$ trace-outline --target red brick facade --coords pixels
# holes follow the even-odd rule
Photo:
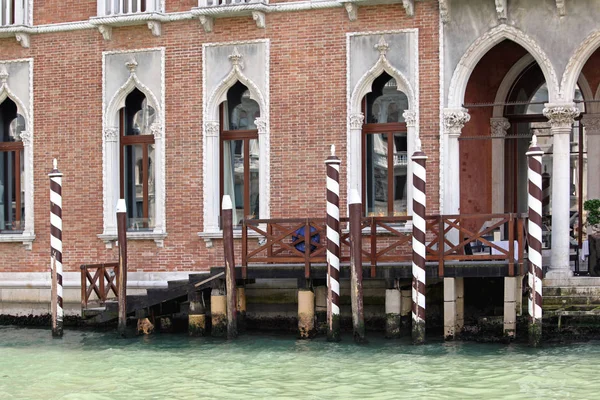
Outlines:
[[[431,213],[438,211],[439,175],[439,19],[437,1],[415,2],[415,17],[408,17],[401,4],[359,7],[357,20],[352,22],[343,8],[266,14],[266,29],[259,29],[250,16],[215,19],[213,33],[205,33],[197,19],[162,24],[162,36],[155,38],[145,25],[113,28],[112,40],[104,40],[98,29],[31,35],[31,48],[23,48],[12,38],[0,39],[0,60],[34,58],[34,147],[35,239],[31,252],[18,243],[0,243],[0,272],[46,271],[48,267],[50,234],[48,174],[55,156],[63,173],[63,258],[66,271],[77,271],[80,264],[116,260],[116,249],[107,249],[97,235],[103,231],[102,170],[102,51],[166,47],[166,116],[165,135],[166,157],[166,222],[168,235],[161,249],[151,240],[129,242],[130,271],[200,271],[222,263],[222,240],[215,240],[211,249],[197,233],[202,231],[202,44],[270,38],[270,91],[271,217],[319,217],[325,214],[325,160],[331,144],[335,144],[342,161],[341,188],[342,211],[346,209],[346,33],[419,28],[420,133],[428,160],[428,206]],[[33,25],[87,20],[96,14],[96,1],[35,1]],[[166,12],[189,11],[197,2],[177,2],[166,0]]]

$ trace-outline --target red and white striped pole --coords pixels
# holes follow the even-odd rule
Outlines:
[[[542,158],[543,152],[537,145],[537,137],[534,135],[528,151],[526,154],[528,158],[528,194],[528,238],[529,250],[528,254],[529,264],[529,270],[528,279],[530,291],[529,296],[529,341],[531,346],[537,346],[540,344],[542,329],[542,281],[543,277],[542,266],[542,197],[543,193],[542,186]]]
[[[64,315],[63,306],[63,282],[62,247],[62,179],[63,175],[57,168],[57,160],[53,159],[53,170],[49,173],[50,183],[50,211],[51,233],[51,262],[52,284],[52,307],[53,311],[52,316],[52,336],[63,336],[63,319]]]
[[[327,283],[328,291],[327,314],[327,319],[328,328],[327,337],[329,341],[340,341],[340,310],[339,306],[340,290],[339,276],[340,268],[340,227],[339,220],[340,216],[339,207],[339,175],[341,160],[335,154],[335,146],[331,145],[331,154],[325,162],[327,169],[327,217],[326,221],[327,227],[327,260],[328,268]],[[310,232],[305,232],[305,235],[310,235]]]
[[[416,150],[412,156],[413,166],[413,207],[412,272],[413,276],[412,291],[412,339],[414,344],[421,344],[425,342],[425,317],[426,299],[425,295],[426,285],[426,271],[425,267],[426,255],[426,165],[427,156],[421,150],[421,143],[418,137],[416,139]]]

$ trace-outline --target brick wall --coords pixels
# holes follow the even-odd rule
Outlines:
[[[420,119],[423,147],[428,156],[428,202],[432,213],[438,211],[439,75],[437,2],[416,2],[415,18],[407,17],[401,4],[360,7],[358,21],[351,22],[343,8],[287,13],[267,14],[267,29],[259,29],[250,17],[216,19],[213,33],[206,34],[196,19],[163,24],[161,37],[153,37],[147,26],[113,28],[113,40],[105,41],[96,29],[31,36],[31,48],[25,50],[12,38],[0,39],[0,59],[34,58],[34,131],[35,239],[32,251],[26,251],[20,243],[0,244],[0,272],[44,271],[48,269],[49,249],[48,174],[53,156],[59,158],[59,167],[63,174],[64,262],[66,271],[77,271],[79,264],[116,260],[116,249],[107,249],[97,235],[102,233],[102,217],[101,60],[103,51],[166,46],[166,199],[167,237],[161,249],[152,241],[129,241],[130,269],[135,271],[200,270],[222,263],[222,243],[218,239],[210,250],[196,234],[202,230],[202,43],[267,38],[271,39],[271,217],[323,216],[325,212],[325,160],[331,144],[335,144],[342,159],[342,211],[346,201],[346,33],[419,27],[420,63]],[[81,20],[95,14],[96,2],[75,2],[69,14],[61,14],[56,2],[35,1],[35,24]],[[180,6],[168,1],[167,11],[186,9],[193,3]]]

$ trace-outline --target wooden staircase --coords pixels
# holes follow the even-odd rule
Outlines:
[[[154,311],[154,316],[180,313],[186,310],[189,294],[217,286],[219,279],[224,279],[224,272],[216,272],[209,274],[190,274],[188,279],[168,281],[166,288],[154,288],[146,289],[146,295],[127,295],[127,315],[134,315],[141,311]],[[118,319],[118,302],[116,297],[106,298],[111,290],[111,280],[108,281],[108,289],[103,289],[107,286],[105,281],[102,285],[98,284],[103,276],[110,278],[111,274],[105,271],[98,271],[93,276],[89,274],[88,282],[91,284],[82,291],[82,296],[87,295],[87,300],[82,299],[82,317],[85,324],[96,325],[109,323]],[[92,292],[99,294],[99,301],[88,301],[89,297]]]

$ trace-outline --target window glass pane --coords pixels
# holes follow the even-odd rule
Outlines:
[[[249,196],[250,200],[250,206],[249,213],[246,217],[253,218],[258,218],[259,214],[259,145],[258,140],[254,139],[249,140],[250,150],[250,186],[249,188],[250,192]]]
[[[386,216],[388,208],[388,157],[387,134],[370,134],[366,136],[366,159],[365,165],[366,187],[366,210],[368,216]]]
[[[20,175],[19,175],[21,191],[20,196],[17,196],[15,161],[15,152],[10,151],[6,152],[0,152],[0,165],[2,172],[0,175],[0,231],[20,231],[23,229],[24,213],[24,199],[23,192],[24,186],[22,180],[24,166],[23,159],[23,151],[20,151]],[[19,219],[17,215],[17,208],[20,208],[21,218]]]
[[[367,95],[367,123],[392,123],[405,122],[403,112],[408,109],[408,99],[406,95],[398,89],[396,80],[386,73],[384,73],[373,82],[372,88],[372,92]]]
[[[237,225],[241,224],[244,214],[244,140],[229,140],[223,142],[223,193],[230,196],[233,204],[233,224]]]
[[[248,90],[245,90],[242,94],[238,101],[234,103],[238,103],[230,109],[228,125],[224,127],[228,130],[251,130],[256,129],[255,120],[260,116],[260,112],[258,103],[250,98],[250,94]]]
[[[143,145],[128,145],[123,147],[124,155],[123,159],[124,163],[124,194],[127,206],[128,226],[128,230],[141,230],[150,228],[148,219],[144,218],[143,210],[144,204],[143,179],[144,166],[143,163]]]
[[[147,135],[151,134],[151,126],[155,121],[156,115],[155,111],[152,107],[147,104],[147,100],[144,98],[141,104],[141,109],[134,114],[132,123],[132,127],[131,131],[126,134],[133,135]]]
[[[398,133],[394,135],[394,195],[394,216],[399,216],[406,215],[407,207],[407,167],[408,163],[407,152],[407,135]]]
[[[9,126],[8,137],[6,141],[10,141],[12,142],[17,141],[21,141],[21,136],[20,138],[21,133],[25,130],[25,121],[23,116],[17,113],[17,117],[12,120]]]

